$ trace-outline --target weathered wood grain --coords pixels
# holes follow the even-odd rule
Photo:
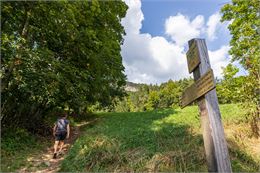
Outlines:
[[[216,89],[213,89],[206,94],[198,100],[198,104],[200,112],[201,118],[201,123],[203,130],[203,134],[204,144],[209,172],[232,172],[227,145],[224,133],[223,124],[222,126],[221,116],[218,104],[218,101],[216,93]],[[196,81],[211,68],[207,49],[206,44],[204,39],[193,39],[189,41],[189,46],[191,46],[193,42],[196,42],[199,51],[200,63],[198,67],[193,71],[194,80]]]
[[[193,41],[193,43],[189,48],[188,52],[186,53],[188,66],[189,73],[193,72],[194,69],[199,65],[200,61],[199,55],[198,48],[195,41],[194,43]]]

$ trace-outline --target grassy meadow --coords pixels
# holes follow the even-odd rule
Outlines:
[[[72,147],[62,162],[60,171],[65,172],[72,172],[76,171],[89,172],[109,172],[142,171],[179,172],[198,171],[203,172],[207,171],[203,142],[200,125],[200,120],[197,106],[191,106],[184,109],[169,109],[146,112],[106,113],[99,113],[90,119],[91,121],[95,118],[95,123],[91,123],[85,126],[81,130],[81,135]],[[260,168],[260,140],[250,137],[251,133],[249,125],[243,117],[244,112],[237,104],[231,105],[220,105],[222,117],[229,148],[233,172],[258,172]],[[14,132],[10,131],[2,136],[1,141],[1,171],[5,172],[16,171],[25,166],[30,166],[28,160],[31,156],[41,152],[53,143],[52,139],[41,139],[21,129]],[[72,126],[81,121],[86,121],[83,119],[77,122],[71,119]]]
[[[197,106],[193,106],[183,109],[171,109],[148,112],[118,113],[101,113],[97,115],[97,123],[82,129],[82,136],[75,142],[62,164],[61,171],[71,172],[75,171],[94,172],[100,171],[105,172],[146,171],[175,172],[198,171],[203,172],[207,171],[203,142],[200,126],[200,121]],[[260,170],[259,140],[250,137],[250,128],[242,117],[244,111],[237,105],[221,105],[220,107],[229,149],[232,165],[233,172],[256,172]]]

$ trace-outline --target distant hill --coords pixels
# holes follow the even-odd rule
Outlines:
[[[131,82],[127,82],[125,88],[126,91],[135,92],[137,92],[139,90],[139,86],[142,84],[138,84]]]

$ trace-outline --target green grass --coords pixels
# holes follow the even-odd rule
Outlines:
[[[10,130],[5,130],[5,132],[1,134],[1,163],[0,172],[14,172],[24,167],[28,167],[35,166],[26,160],[30,158],[43,152],[49,146],[53,145],[53,141],[52,136],[41,136],[33,134],[24,129],[8,129]],[[76,117],[68,117],[71,126],[74,126],[86,120],[90,120],[94,116],[91,114],[86,114]],[[55,113],[50,113],[45,120],[45,124],[51,128],[58,117]],[[40,129],[43,130],[48,130],[46,129]],[[47,165],[42,165],[43,167]]]
[[[27,158],[34,154],[41,151],[47,146],[48,146],[47,141],[42,138],[37,137],[31,134],[25,130],[23,129],[11,129],[7,131],[6,132],[6,133],[1,135],[1,171],[4,172],[13,172],[22,167],[26,166],[27,164]]]
[[[99,121],[96,125],[88,126],[83,129],[83,134],[75,143],[62,163],[61,171],[71,172],[76,171],[92,172],[103,171],[107,172],[144,171],[169,171],[173,172],[194,171],[207,171],[202,134],[201,136],[200,122],[197,105],[183,109],[169,110],[162,110],[150,112],[124,113],[106,113],[98,114]],[[258,160],[248,152],[238,140],[233,139],[232,136],[228,140],[233,172],[256,172],[259,168]],[[243,123],[243,110],[236,105],[221,105],[222,118],[224,122],[225,126],[230,126]]]

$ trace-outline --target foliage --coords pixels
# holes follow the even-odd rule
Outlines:
[[[61,171],[65,172],[141,172],[190,172],[199,171],[203,172],[207,171],[203,142],[200,125],[197,106],[180,109],[168,109],[144,112],[116,113],[106,113],[98,114],[99,120],[95,126],[86,127],[83,132],[81,138],[77,140],[62,163]],[[260,158],[254,157],[258,154],[253,155],[245,144],[247,144],[247,134],[243,131],[248,128],[243,123],[244,119],[241,115],[245,112],[237,105],[234,104],[230,105],[221,105],[220,108],[225,129],[233,132],[240,124],[242,128],[234,134],[228,133],[228,141],[231,152],[231,156],[232,168],[234,172],[254,172],[258,170]],[[252,145],[251,140],[248,144]]]
[[[48,149],[48,152],[52,152],[51,147],[53,140],[53,136],[44,136],[33,133],[25,129],[19,128],[8,128],[5,133],[2,133],[1,140],[1,172],[19,172],[24,169],[28,172],[29,171],[39,171],[39,169],[44,169],[49,166],[45,161],[37,159],[39,156],[46,155],[46,149]],[[77,114],[73,114],[68,117],[73,132],[75,126],[82,128],[82,125],[87,122],[85,121],[92,122],[95,120],[96,116],[97,115],[88,113],[89,114],[81,114],[80,116]],[[53,122],[56,120],[54,116],[48,116],[46,124],[50,124],[53,125]],[[71,137],[73,138],[77,137],[72,135]],[[89,126],[92,123],[88,123]]]
[[[117,112],[132,112],[149,111],[162,108],[175,108],[179,107],[180,99],[183,92],[187,87],[193,83],[193,81],[190,77],[189,79],[185,79],[177,81],[170,80],[167,82],[160,85],[134,84],[137,91],[133,92],[127,92],[127,94],[122,100],[118,99],[114,100],[114,107],[110,107],[110,111],[113,110]],[[218,99],[220,104],[231,103],[240,103],[244,101],[241,93],[242,87],[245,81],[245,76],[241,76],[235,77],[239,69],[230,63],[226,68],[223,68],[223,79],[217,81],[217,91]]]
[[[149,93],[148,100],[148,101],[146,105],[147,110],[150,110],[157,109],[159,106],[160,99],[159,94],[157,91],[152,91]]]
[[[31,154],[35,154],[44,149],[44,147],[48,146],[49,145],[46,140],[41,139],[23,129],[8,129],[8,131],[4,134],[2,134],[1,139],[1,172],[13,172],[22,167],[26,165],[27,159]]]
[[[243,100],[244,102],[241,92],[241,90],[246,77],[244,76],[235,77],[235,76],[239,70],[237,67],[231,64],[228,64],[226,68],[222,68],[223,70],[223,78],[217,85],[217,93],[219,102],[223,104],[224,103],[241,103]]]
[[[125,82],[124,68],[122,64],[122,58],[120,54],[120,49],[123,39],[124,30],[120,22],[126,13],[127,7],[123,1],[100,1],[94,0],[92,1],[62,1],[48,2],[38,1],[32,2],[20,1],[1,2],[1,42],[1,61],[2,65],[1,74],[1,94],[2,98],[1,107],[1,118],[3,127],[10,126],[33,126],[35,121],[40,122],[48,112],[54,108],[67,109],[78,113],[86,110],[89,105],[98,102],[103,105],[109,105],[114,97],[122,95]]]
[[[259,11],[260,7],[260,4],[258,0],[252,0],[248,1],[242,0],[232,0],[232,3],[224,5],[221,10],[223,14],[222,21],[231,21],[228,27],[232,36],[230,43],[231,48],[229,53],[232,55],[232,61],[236,60],[248,71],[249,75],[245,78],[243,86],[241,90],[241,94],[245,100],[245,107],[249,110],[247,113],[252,125],[252,129],[255,136],[260,136],[257,118],[258,119],[260,115],[260,101],[259,97],[260,85],[260,70],[260,42],[259,44],[260,36],[259,30],[260,24],[260,15]]]
[[[137,91],[133,92],[129,91],[125,97],[121,100],[119,99],[115,100],[114,109],[115,111],[120,112],[124,112],[129,111],[133,112],[144,111],[149,111],[161,108],[165,108],[178,107],[180,102],[179,100],[181,96],[183,90],[192,83],[192,79],[190,77],[189,79],[185,79],[177,81],[175,81],[169,80],[169,81],[158,86],[156,85],[139,84],[135,84]]]

